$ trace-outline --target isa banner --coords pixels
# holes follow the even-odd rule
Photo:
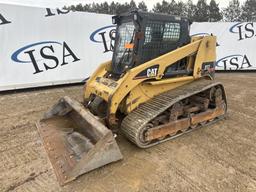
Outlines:
[[[24,88],[35,87],[82,82],[89,77],[92,72],[104,61],[111,60],[115,37],[115,26],[111,24],[111,15],[81,12],[76,12],[60,9],[39,8],[14,5],[0,4],[0,91]],[[228,23],[220,22],[218,23],[193,23],[191,27],[191,35],[206,35],[211,34],[216,35],[218,40],[216,70],[232,71],[233,70],[256,70],[256,55],[254,54],[256,42],[256,23]]]
[[[244,70],[242,71],[251,70],[256,70],[256,23],[251,22],[243,23],[239,22],[235,23],[221,22],[216,23],[196,23],[192,24],[191,29],[191,35],[205,35],[212,34],[217,36],[217,40],[218,44],[217,49],[217,53],[216,70],[223,70],[227,71],[234,70]]]
[[[38,8],[12,5],[0,4],[0,91],[5,90],[61,84],[80,82],[89,77],[90,75],[101,63],[111,59],[111,50],[113,46],[110,37],[113,35],[110,15],[99,14],[80,12],[75,12],[59,9]]]

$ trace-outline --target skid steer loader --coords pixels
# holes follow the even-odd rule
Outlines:
[[[227,109],[226,95],[222,84],[214,80],[216,53],[216,37],[212,35],[206,36],[189,36],[190,21],[182,17],[136,11],[123,14],[112,17],[113,23],[117,25],[115,42],[112,60],[101,64],[86,83],[84,93],[84,102],[80,103],[68,97],[61,98],[57,104],[51,108],[37,124],[38,129],[48,155],[60,183],[64,184],[87,172],[112,162],[123,158],[114,137],[113,132],[121,133],[140,148],[147,148],[189,132],[193,130],[221,119],[225,116]]]

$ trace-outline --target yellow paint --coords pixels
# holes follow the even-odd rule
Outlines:
[[[102,64],[93,74],[87,83],[84,95],[85,100],[88,100],[91,94],[98,95],[108,102],[108,114],[115,115],[118,108],[122,111],[129,113],[141,104],[147,101],[151,98],[159,94],[191,82],[201,77],[201,70],[203,62],[214,62],[216,59],[216,36],[203,36],[201,37],[192,37],[191,43],[163,55],[138,66],[129,70],[119,79],[115,81],[116,85],[115,87],[110,87],[107,85],[102,83],[101,80],[96,81],[97,78],[103,78],[107,71],[111,66],[111,61]],[[193,71],[193,75],[189,76],[175,77],[167,79],[162,78],[167,67],[186,57],[187,57],[187,68]],[[157,64],[159,65],[157,76],[138,79],[134,79],[140,72]]]
[[[193,77],[189,78],[182,78],[181,77],[179,81],[168,82],[168,78],[167,80],[162,80],[165,82],[161,84],[158,84],[162,81],[155,81],[142,83],[140,84],[130,91],[129,95],[126,99],[126,101],[125,113],[129,113],[135,109],[141,104],[147,101],[157,95],[166,91],[171,90],[188,83],[193,81]],[[176,79],[171,79],[174,80],[179,78],[174,78]]]

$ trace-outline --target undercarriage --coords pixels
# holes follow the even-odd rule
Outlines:
[[[223,118],[226,114],[227,106],[225,93],[222,84],[211,81],[199,80],[192,83],[159,95],[152,99],[148,102],[143,104],[137,109],[132,112],[123,120],[121,128],[125,136],[139,147],[146,148],[177,137],[200,127],[207,125]]]

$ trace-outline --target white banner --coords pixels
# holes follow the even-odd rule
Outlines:
[[[111,15],[80,12],[74,12],[60,9],[34,8],[30,7],[0,4],[0,91],[14,89],[80,82],[87,78],[97,67],[100,63],[111,59],[114,37],[114,27],[111,23]],[[191,27],[191,35],[206,34],[213,34],[217,36],[218,40],[216,70],[256,70],[256,55],[253,54],[256,43],[256,23],[194,23]]]
[[[247,23],[237,23],[219,22],[217,23],[193,23],[191,27],[191,35],[205,35],[212,34],[217,36],[217,40],[218,44],[217,49],[217,53],[216,70],[256,70],[256,23],[249,22]]]
[[[108,15],[91,13],[66,11],[65,10],[36,8],[1,4],[0,5],[0,90],[7,90],[19,88],[34,87],[79,82],[87,78],[97,67],[101,63],[107,60],[111,59],[111,51],[105,50],[110,48],[106,41],[106,49],[102,42],[103,36],[109,36],[108,31],[114,27],[110,24],[112,18]],[[99,33],[107,31],[103,35]],[[99,29],[104,27],[103,31]]]

